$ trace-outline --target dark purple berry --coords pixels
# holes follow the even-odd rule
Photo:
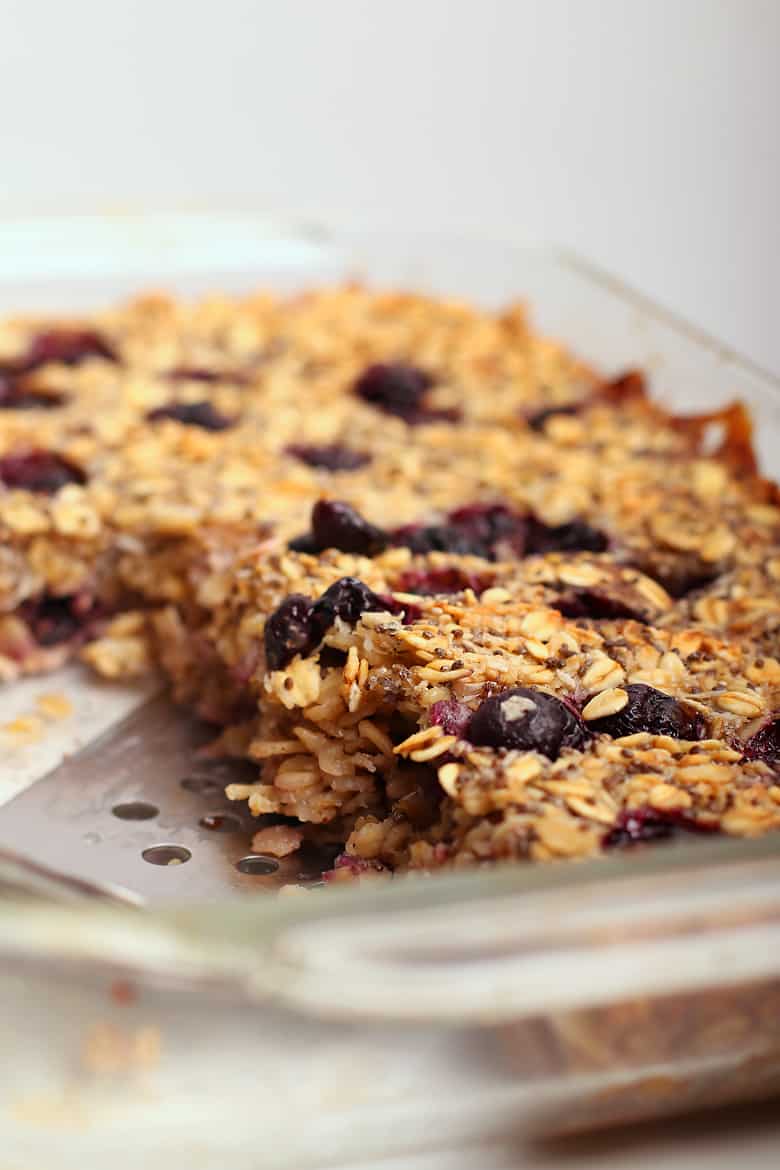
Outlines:
[[[538,432],[544,431],[548,419],[557,415],[572,416],[578,412],[579,407],[574,404],[568,404],[546,408],[534,413],[527,417],[528,426],[532,429]]]
[[[336,443],[327,445],[313,445],[293,444],[286,448],[287,453],[313,468],[327,470],[332,472],[357,470],[370,462],[371,458],[369,454],[351,449],[345,446]]]
[[[628,702],[624,708],[615,714],[591,721],[589,725],[591,732],[602,733],[617,738],[643,732],[685,740],[698,740],[704,737],[706,728],[701,714],[674,698],[646,684],[637,683],[627,685]]]
[[[344,552],[369,556],[373,556],[384,550],[388,543],[386,534],[378,527],[370,523],[354,508],[346,502],[330,500],[320,500],[313,506],[311,522],[311,533],[316,551],[322,551],[328,548],[334,548]]]
[[[400,608],[393,600],[380,597],[357,578],[345,577],[333,583],[316,602],[301,594],[293,594],[287,597],[267,619],[264,635],[266,662],[269,670],[277,670],[286,666],[298,653],[305,657],[312,653],[338,618],[353,626],[366,611],[381,612]]]
[[[528,543],[527,550],[529,554],[542,554],[567,551],[584,551],[603,552],[608,546],[608,541],[604,534],[583,521],[574,521],[557,526],[549,526],[533,518],[529,523]]]
[[[350,577],[345,577],[338,580],[326,590],[315,604],[314,613],[324,630],[330,627],[338,618],[353,626],[363,613],[369,611],[380,612],[388,609],[388,603],[372,591],[360,580]]]
[[[462,417],[462,412],[459,408],[453,407],[448,408],[424,408],[414,421],[423,422],[442,422],[455,423],[461,421]]]
[[[614,828],[607,833],[602,840],[602,845],[606,848],[622,848],[650,842],[668,839],[681,833],[709,833],[717,831],[717,825],[700,822],[680,812],[662,812],[648,808],[638,808],[621,812]]]
[[[434,551],[477,556],[492,560],[518,558],[524,556],[527,522],[525,516],[513,512],[503,505],[479,505],[462,507],[450,513],[444,523],[429,526],[409,525],[395,531],[392,535],[393,544],[406,547],[416,554],[424,554]]]
[[[48,647],[70,641],[80,634],[84,634],[94,620],[102,616],[103,610],[89,595],[81,594],[58,596],[45,594],[37,599],[23,603],[19,610],[20,617],[24,620],[39,646]]]
[[[347,652],[339,648],[327,645],[323,645],[320,649],[319,654],[319,665],[325,669],[342,669],[346,662],[348,657]]]
[[[74,612],[71,597],[48,597],[21,607],[20,613],[38,644],[45,647],[56,645],[71,640],[81,627],[82,623]]]
[[[106,341],[96,331],[77,329],[51,329],[40,333],[33,338],[28,351],[19,364],[20,368],[26,372],[40,367],[47,363],[56,362],[73,366],[90,357],[97,357],[116,362],[116,355]]]
[[[529,554],[580,550],[602,552],[608,545],[605,535],[582,521],[575,521],[558,526],[548,526],[530,515],[516,512],[501,504],[472,504],[452,511],[443,523],[432,525],[410,525],[397,529],[392,535],[392,542],[419,554],[437,551],[476,556],[495,561],[520,559]]]
[[[46,410],[55,408],[64,404],[65,396],[50,392],[40,393],[29,390],[18,389],[5,396],[2,392],[2,386],[0,383],[0,409],[23,410]]]
[[[388,413],[402,418],[409,422],[417,421],[424,412],[424,400],[427,392],[433,384],[433,378],[427,372],[409,364],[398,362],[376,364],[368,367],[356,382],[354,387],[356,394],[368,403]]]
[[[318,644],[322,635],[318,624],[313,615],[314,605],[311,599],[300,594],[290,594],[267,619],[264,632],[264,644],[267,668],[272,671],[282,669],[298,654],[306,656],[312,652]]]
[[[290,540],[287,545],[289,549],[296,552],[314,555],[321,551],[312,533],[308,532]]]
[[[501,504],[476,504],[459,508],[449,514],[449,523],[470,539],[476,548],[483,550],[479,555],[495,560],[522,558],[526,553],[528,519],[524,514],[518,513]]]
[[[73,366],[86,358],[95,356],[116,361],[114,353],[96,332],[85,330],[58,329],[43,332],[34,337],[26,354],[17,359],[0,363],[0,409],[44,409],[59,406],[65,400],[62,395],[47,390],[38,391],[27,376],[49,362],[58,362]]]
[[[510,689],[485,700],[473,715],[466,736],[475,745],[540,752],[552,760],[556,759],[563,748],[582,748],[587,738],[582,722],[570,706],[548,693],[530,688],[519,687]]]
[[[448,699],[434,703],[430,710],[430,724],[441,726],[445,734],[451,734],[461,738],[465,737],[472,714],[470,708],[455,699]]]
[[[744,754],[747,759],[754,760],[763,760],[771,764],[777,763],[780,759],[780,717],[775,716],[766,723],[745,743]]]
[[[602,843],[605,848],[620,848],[643,843],[667,839],[675,834],[677,828],[671,820],[647,808],[622,812],[616,825],[603,839]]]
[[[26,410],[31,409],[49,409],[62,405],[65,400],[63,395],[48,390],[44,391],[36,390],[30,379],[24,376],[18,376],[0,369],[0,409]]]
[[[674,599],[682,599],[690,596],[714,582],[718,578],[718,573],[700,566],[682,563],[660,566],[650,566],[650,573]]]
[[[55,453],[40,449],[36,449],[23,453],[9,454],[0,459],[0,482],[7,487],[48,494],[53,494],[68,483],[82,484],[86,482],[86,476],[80,468]]]
[[[232,426],[234,421],[220,414],[208,400],[191,403],[174,403],[154,409],[147,414],[147,420],[154,421],[168,419],[176,421],[184,425],[196,426],[209,431],[222,431]]]
[[[167,376],[170,381],[195,381],[207,384],[212,384],[224,379],[225,375],[210,368],[179,366],[169,370]]]
[[[469,573],[455,567],[420,570],[407,570],[400,575],[395,585],[396,589],[401,592],[432,596],[454,594],[468,588],[479,594],[489,587],[489,579],[474,573]]]
[[[368,873],[384,872],[386,868],[381,862],[374,860],[368,860],[352,856],[343,852],[336,857],[332,869],[323,871],[321,876],[324,882],[329,882],[337,880],[337,874],[339,870],[347,870],[353,878],[359,878]]]
[[[240,371],[216,370],[204,367],[198,367],[178,366],[169,371],[167,375],[168,379],[175,382],[192,381],[204,384],[213,384],[219,382],[228,382],[240,385],[247,383],[247,375]]]
[[[314,612],[316,618],[324,632],[332,625],[337,617],[353,626],[365,612],[387,612],[402,617],[406,625],[420,616],[421,612],[416,606],[396,601],[392,596],[376,594],[361,581],[351,577],[343,577],[328,588],[317,601]]]
[[[550,606],[556,609],[564,616],[571,619],[608,620],[631,620],[642,623],[646,622],[645,617],[622,602],[597,591],[586,589],[571,591],[561,597],[550,602]]]
[[[423,555],[433,552],[445,552],[461,555],[486,556],[486,551],[483,546],[479,545],[468,535],[453,525],[444,523],[424,526],[416,524],[403,526],[392,533],[392,543],[397,546],[405,547],[417,555]]]

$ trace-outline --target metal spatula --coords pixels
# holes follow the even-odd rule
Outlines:
[[[146,703],[119,724],[54,769],[0,808],[0,861],[13,868],[16,882],[50,893],[55,891],[72,896],[88,894],[134,902],[185,900],[211,901],[297,881],[303,867],[299,857],[281,862],[251,853],[251,839],[259,824],[243,805],[229,803],[222,793],[227,782],[241,777],[242,765],[199,759],[197,749],[209,736],[164,695]]]

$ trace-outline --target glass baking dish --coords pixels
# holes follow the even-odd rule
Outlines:
[[[562,1134],[780,1092],[780,836],[753,842],[722,840],[668,846],[593,862],[500,868],[280,897],[247,897],[150,909],[104,904],[14,865],[0,860],[0,1140],[9,1167],[89,1168],[184,1165],[209,1168],[349,1166],[375,1157],[472,1146],[476,1166],[483,1146],[503,1136]],[[753,410],[763,467],[779,474],[780,394],[771,378],[577,260],[559,253],[466,239],[290,229],[248,216],[160,216],[0,223],[0,312],[47,309],[67,312],[157,284],[185,294],[269,285],[287,290],[356,277],[497,304],[518,295],[531,303],[535,321],[607,371],[642,365],[649,373],[653,392],[677,409],[709,410],[740,396]],[[109,705],[93,729],[97,736],[121,713]],[[56,762],[48,757],[21,782],[30,783]]]

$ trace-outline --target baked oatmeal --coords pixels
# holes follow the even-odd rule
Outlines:
[[[261,818],[256,839],[281,856],[309,838],[328,842],[336,859],[328,878],[503,859],[579,857],[684,833],[758,834],[780,826],[780,703],[780,507],[775,486],[756,473],[747,414],[737,405],[707,416],[676,418],[652,402],[638,373],[604,377],[531,328],[521,307],[489,315],[460,303],[348,287],[289,298],[212,299],[192,306],[153,296],[79,322],[10,321],[0,327],[0,678],[52,668],[75,651],[107,678],[163,667],[178,699],[221,728],[213,750],[253,761],[257,781],[227,789]]]

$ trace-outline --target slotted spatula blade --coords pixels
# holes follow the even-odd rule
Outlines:
[[[279,862],[251,854],[251,839],[259,824],[243,804],[231,804],[223,794],[225,783],[241,777],[242,764],[198,758],[197,749],[209,738],[207,733],[163,695],[153,699],[0,808],[0,850],[33,878],[62,879],[73,893],[93,893],[130,901],[215,900],[297,881],[301,864],[297,858]]]

